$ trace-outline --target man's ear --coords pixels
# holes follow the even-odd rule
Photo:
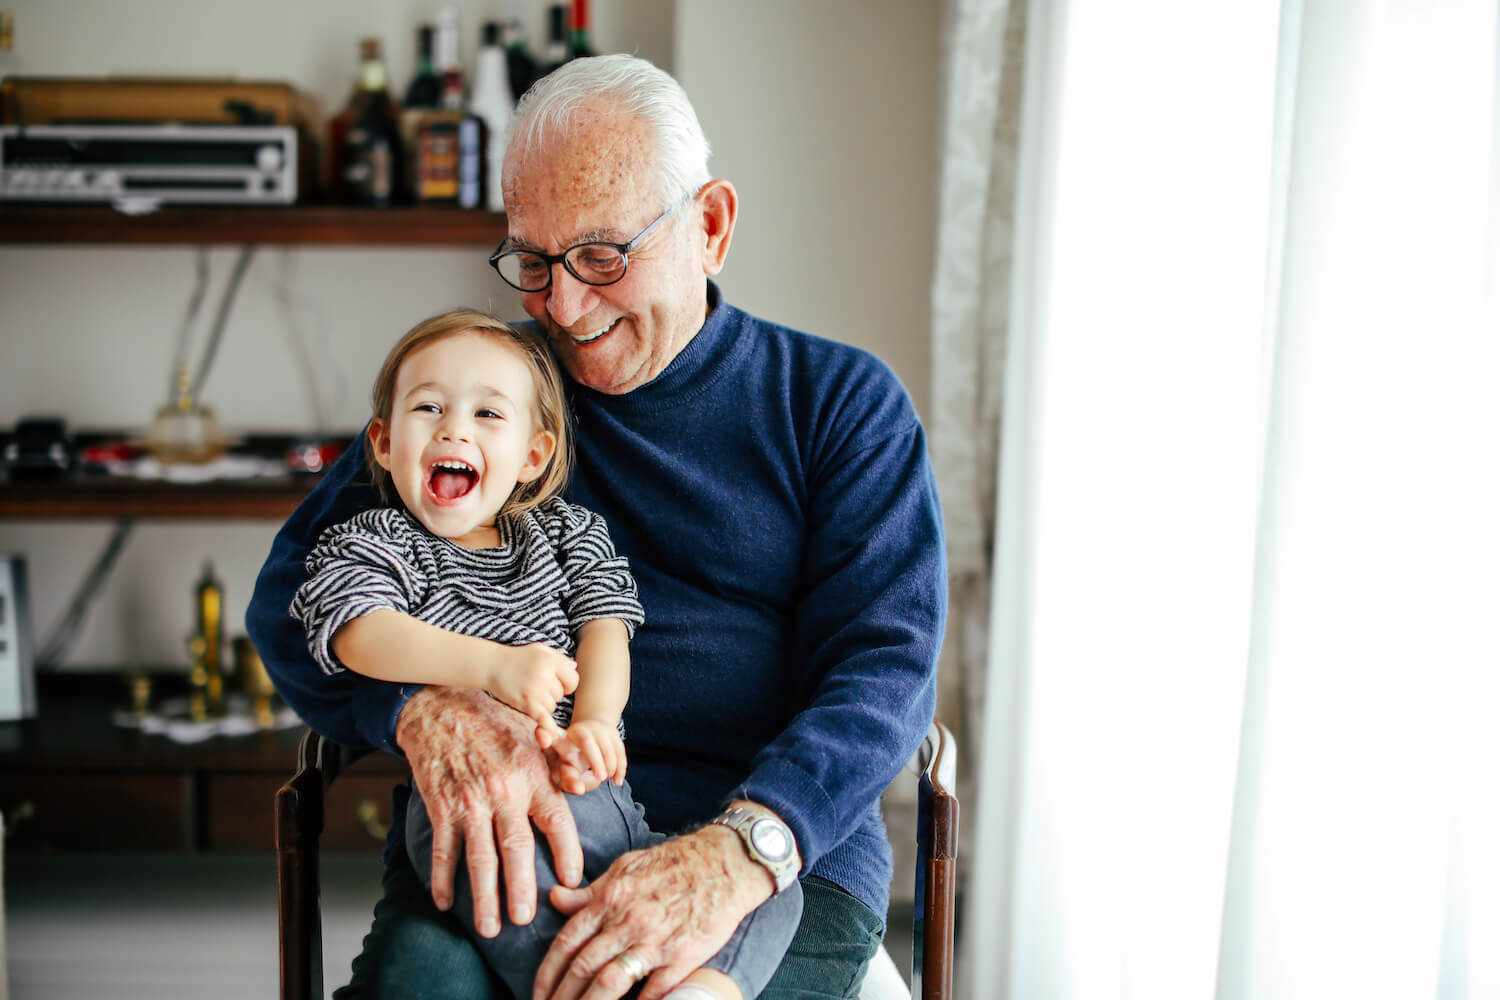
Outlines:
[[[391,450],[390,437],[386,423],[379,417],[372,419],[367,430],[367,434],[370,445],[377,462],[382,468],[389,472],[391,464],[390,452]]]
[[[703,248],[703,262],[705,275],[715,276],[722,270],[728,251],[737,217],[738,197],[735,187],[727,180],[717,179],[708,182],[700,192],[698,197],[705,240]]]
[[[526,457],[526,461],[518,472],[517,481],[521,483],[529,483],[539,477],[546,469],[556,450],[557,438],[551,431],[539,430],[532,435],[531,445]]]

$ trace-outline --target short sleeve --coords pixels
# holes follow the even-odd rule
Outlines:
[[[311,654],[326,674],[345,670],[331,651],[331,639],[344,624],[377,610],[388,609],[409,614],[426,587],[401,526],[399,510],[383,509],[364,512],[325,531],[306,559],[308,579],[297,589],[289,613],[304,625]]]
[[[562,603],[572,631],[576,632],[586,622],[602,618],[618,618],[624,622],[631,637],[645,619],[636,583],[626,558],[616,552],[605,521],[601,516],[585,508],[555,498],[537,509],[537,517],[553,548],[569,587]]]

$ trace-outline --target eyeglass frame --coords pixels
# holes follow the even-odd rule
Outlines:
[[[671,215],[690,201],[696,192],[689,191],[646,226],[639,234],[625,244],[598,240],[585,241],[572,245],[559,254],[548,254],[540,251],[515,248],[507,250],[506,245],[510,240],[509,235],[488,258],[489,264],[508,285],[526,294],[543,291],[551,287],[553,283],[553,267],[560,263],[569,274],[582,283],[594,287],[606,287],[622,281],[629,269],[630,253],[640,245],[643,240]],[[591,281],[578,273],[566,258],[576,250],[590,246],[610,248],[619,253],[624,263],[619,275],[611,280],[600,282]],[[510,280],[500,271],[499,262],[503,257],[518,256],[523,254],[539,258],[547,264],[548,281],[538,288],[530,289],[523,288]]]

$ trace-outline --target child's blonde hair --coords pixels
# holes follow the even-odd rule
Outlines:
[[[372,391],[372,413],[389,427],[392,418],[397,378],[401,365],[414,351],[443,338],[472,331],[500,343],[517,346],[529,365],[535,390],[536,411],[533,415],[540,429],[553,433],[557,445],[545,470],[531,482],[518,484],[498,513],[501,519],[516,518],[560,494],[568,481],[573,458],[571,427],[561,375],[542,335],[531,330],[517,328],[487,313],[470,309],[457,309],[426,319],[407,332],[390,351],[377,374]],[[365,457],[373,481],[385,503],[393,502],[390,475],[376,460],[373,445],[366,434]]]

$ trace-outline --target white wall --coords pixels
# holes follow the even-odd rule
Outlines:
[[[734,303],[790,325],[867,347],[888,360],[926,408],[927,290],[932,264],[940,4],[919,0],[760,0],[594,0],[597,49],[636,52],[676,72],[694,98],[715,151],[712,167],[739,187],[743,211],[722,285]],[[263,248],[248,273],[203,397],[228,429],[298,431],[313,427],[313,410],[295,366],[290,331],[298,330],[316,359],[330,427],[351,432],[365,420],[369,380],[392,340],[415,320],[448,306],[472,303],[520,318],[517,301],[472,250]],[[165,396],[176,331],[194,281],[194,252],[190,247],[0,247],[0,426],[36,413],[62,413],[75,428],[143,429]],[[403,86],[411,71],[414,29],[438,4],[413,0],[134,0],[4,0],[15,16],[16,48],[0,54],[0,75],[136,73],[213,74],[289,81],[318,97],[325,112],[337,111],[352,84],[358,37],[383,37],[393,80]],[[90,617],[67,666],[186,665],[185,639],[192,626],[192,588],[204,561],[211,558],[226,586],[227,621],[238,623],[276,524],[267,522],[154,522],[141,524]],[[30,560],[36,630],[47,634],[110,530],[98,522],[0,522],[0,551],[24,551]],[[465,58],[471,58],[480,19],[505,14],[508,4],[461,1]],[[215,248],[204,325],[235,257],[233,248]],[[542,34],[541,3],[527,2],[534,42]]]

